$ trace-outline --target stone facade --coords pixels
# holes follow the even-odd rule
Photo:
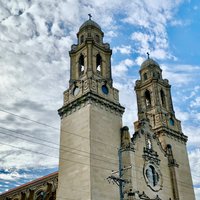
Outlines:
[[[70,148],[76,148],[75,154],[60,150],[59,178],[57,195],[57,199],[62,199],[65,195],[70,199],[98,199],[106,200],[118,198],[118,188],[114,186],[109,186],[106,179],[112,169],[118,169],[117,149],[120,145],[120,129],[122,126],[122,116],[124,109],[119,103],[118,90],[114,88],[112,84],[111,67],[111,56],[112,52],[108,44],[103,43],[103,33],[99,25],[90,19],[80,27],[77,34],[78,44],[73,44],[70,52],[71,64],[71,69],[69,85],[69,89],[64,92],[64,102],[63,107],[58,110],[61,117],[61,136],[60,140],[61,146],[66,146]]]
[[[1,195],[0,199],[26,200],[39,199],[52,200],[56,198],[58,200],[66,199],[81,200],[148,200],[195,200],[186,146],[187,136],[182,132],[181,123],[176,117],[173,107],[169,82],[162,77],[162,71],[158,63],[149,58],[141,64],[140,75],[140,80],[136,81],[135,89],[137,98],[138,114],[138,120],[134,124],[135,132],[131,138],[128,127],[122,127],[122,117],[124,109],[119,102],[118,90],[113,87],[111,68],[111,57],[112,51],[109,44],[103,42],[103,33],[100,26],[89,18],[80,28],[77,34],[78,43],[71,46],[70,57],[71,61],[70,68],[70,74],[69,87],[64,93],[64,98],[63,105],[58,111],[61,118],[61,124],[59,172],[32,182],[25,185],[9,191]],[[109,184],[107,180],[112,181],[115,184]]]

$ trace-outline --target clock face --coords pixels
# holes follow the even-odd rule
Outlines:
[[[73,95],[76,96],[77,96],[80,90],[79,87],[76,86],[73,91]]]
[[[109,92],[108,87],[105,85],[103,85],[102,88],[102,92],[107,95]]]

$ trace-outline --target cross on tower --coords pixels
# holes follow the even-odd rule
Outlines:
[[[150,54],[151,53],[147,52],[148,60],[150,57],[149,56]]]
[[[92,17],[92,15],[90,14],[88,14],[89,18],[90,21]]]

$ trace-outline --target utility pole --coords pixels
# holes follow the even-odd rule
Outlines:
[[[125,151],[134,151],[134,149],[133,148],[129,146],[129,147],[124,148],[120,147],[120,149],[118,151],[119,167],[118,171],[112,171],[111,176],[107,177],[107,179],[109,183],[112,182],[116,184],[119,188],[120,198],[120,200],[124,200],[124,195],[123,188],[125,185],[125,184],[129,183],[129,181],[124,179],[123,178],[123,173],[124,171],[129,169],[133,167],[131,165],[127,167],[123,167],[122,169],[122,153]],[[119,175],[118,177],[113,174],[115,174],[118,173]]]

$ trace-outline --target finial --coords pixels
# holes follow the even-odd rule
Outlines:
[[[91,20],[92,16],[89,12],[88,17],[89,15],[89,20]]]
[[[150,57],[148,56],[150,56],[149,52],[147,52],[148,60]]]

